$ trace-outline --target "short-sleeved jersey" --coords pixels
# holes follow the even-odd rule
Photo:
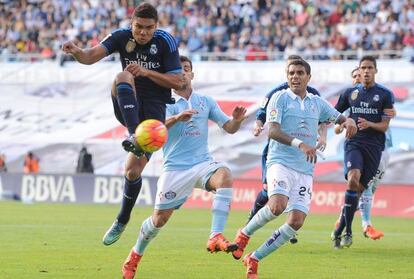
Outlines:
[[[335,107],[338,111],[343,112],[349,108],[349,115],[357,124],[359,117],[366,119],[368,121],[377,123],[382,121],[384,114],[384,109],[388,109],[393,107],[394,99],[392,92],[388,89],[381,85],[377,84],[367,89],[361,84],[359,84],[354,87],[347,89],[340,97]],[[373,144],[378,146],[384,150],[385,137],[384,133],[372,128],[362,130],[358,130],[356,134],[348,141],[353,141],[364,144]]]
[[[220,108],[215,100],[210,97],[197,94],[193,92],[188,101],[174,93],[173,95],[176,100],[176,104],[167,104],[167,118],[180,113],[185,110],[194,109],[199,113],[193,115],[189,121],[185,122],[178,122],[168,129],[168,140],[163,149],[164,155],[164,171],[181,170],[190,168],[202,162],[207,161],[212,159],[208,149],[208,119],[216,123],[221,127],[230,119]]]
[[[276,92],[272,97],[267,108],[267,121],[279,123],[282,132],[292,137],[300,139],[305,143],[311,146],[316,146],[318,126],[319,122],[335,122],[341,114],[328,103],[318,96],[307,93],[303,101],[289,89]],[[304,174],[313,175],[314,164],[310,163],[306,161],[306,156],[299,148],[277,142],[276,140],[270,139],[267,161],[267,168],[276,163],[283,165]]]
[[[261,121],[264,124],[266,121],[266,112],[269,101],[274,94],[279,91],[290,88],[287,82],[285,82],[276,87],[266,94],[262,102],[260,107],[256,113],[256,119]],[[308,85],[306,91],[314,95],[320,96],[320,94],[318,90]]]
[[[154,32],[154,36],[147,44],[143,45],[137,44],[133,37],[131,28],[115,30],[104,39],[101,44],[106,50],[108,55],[118,51],[121,57],[122,69],[125,69],[128,64],[137,64],[147,69],[162,73],[177,73],[181,72],[181,66],[179,58],[178,48],[175,39],[168,33],[158,29]],[[138,96],[144,99],[155,100],[165,103],[173,103],[171,96],[171,89],[160,86],[148,78],[144,77],[135,77],[135,87]]]

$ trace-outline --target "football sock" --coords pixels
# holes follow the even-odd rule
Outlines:
[[[124,183],[124,191],[122,199],[121,209],[117,217],[118,222],[122,224],[127,224],[130,218],[131,212],[134,206],[140,191],[142,184],[142,178],[140,177],[133,181],[129,181],[125,176]]]
[[[140,231],[136,244],[134,247],[135,252],[139,254],[139,255],[143,255],[145,249],[152,239],[154,239],[160,230],[160,228],[156,228],[153,223],[152,218],[153,217],[150,217],[143,221]]]
[[[128,83],[121,82],[116,85],[117,94],[117,98],[118,104],[126,126],[128,130],[131,135],[135,133],[135,130],[139,123],[138,110],[138,106],[134,91],[131,85]]]
[[[371,217],[372,197],[372,187],[368,187],[362,194],[359,201],[359,205],[361,216],[362,226],[364,230],[366,227],[371,225]]]
[[[257,212],[257,213],[242,230],[242,231],[245,235],[250,236],[257,230],[262,227],[270,221],[276,218],[277,216],[273,214],[268,206],[264,206],[264,207]]]
[[[358,205],[358,195],[356,191],[348,190],[347,190],[345,194],[344,215],[344,217],[346,225],[346,234],[348,235],[352,235],[352,223],[354,215]]]
[[[342,232],[346,225],[344,213],[344,207],[341,208],[340,218],[339,216],[340,221],[338,227],[335,229],[334,234],[335,237],[339,237],[342,233]]]
[[[230,208],[232,198],[233,188],[219,188],[216,192],[213,200],[212,211],[212,218],[211,231],[210,238],[214,236],[219,233],[223,232],[225,224],[226,224]]]
[[[252,253],[252,257],[257,258],[255,259],[260,260],[279,248],[296,234],[296,230],[295,230],[286,223],[279,228],[279,229],[275,231],[271,237],[257,249]]]
[[[254,215],[256,215],[259,210],[265,206],[268,201],[267,189],[262,189],[257,195],[253,208],[250,213],[248,220],[248,222],[252,219]]]

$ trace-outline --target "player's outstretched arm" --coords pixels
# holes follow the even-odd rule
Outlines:
[[[94,64],[103,58],[107,55],[106,50],[103,46],[99,45],[95,46],[91,48],[83,49],[77,46],[76,45],[73,41],[67,41],[69,42],[65,42],[62,46],[62,50],[67,54],[71,55],[80,63],[88,65]]]
[[[196,110],[192,109],[188,110],[186,110],[176,115],[171,116],[166,118],[165,124],[167,128],[168,129],[172,127],[175,124],[180,121],[185,122],[190,120],[193,114],[199,113]]]
[[[233,118],[229,121],[228,121],[223,125],[223,129],[227,132],[231,134],[232,134],[238,131],[241,125],[241,124],[246,118],[245,113],[246,115],[246,108],[241,106],[236,106],[233,111],[232,114]]]
[[[288,135],[281,131],[280,124],[276,122],[269,122],[269,138],[270,138],[279,142],[287,145],[296,147],[300,149],[306,155],[307,159],[308,162],[312,163],[316,163],[317,159],[316,147],[309,146],[309,145],[296,138],[292,137]]]

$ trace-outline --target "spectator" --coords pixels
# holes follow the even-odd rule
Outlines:
[[[358,43],[363,50],[388,50],[401,51],[401,45],[411,48],[413,44],[411,31],[414,27],[414,4],[411,0],[377,1],[334,0],[326,1],[285,1],[275,0],[257,1],[237,0],[213,1],[208,5],[203,1],[173,1],[149,0],[158,10],[161,16],[159,28],[171,31],[177,39],[180,48],[188,50],[190,55],[199,52],[226,50],[226,46],[237,46],[237,50],[246,52],[250,44],[258,44],[265,50],[274,45],[282,54],[278,55],[278,59],[290,55],[282,52],[290,51],[321,59],[335,59],[342,58],[340,51],[353,50]],[[129,27],[129,17],[138,0],[98,1],[66,0],[48,0],[36,1],[23,0],[19,1],[0,1],[0,55],[9,61],[14,61],[18,53],[32,53],[47,59],[62,59],[62,65],[66,58],[59,55],[59,42],[69,40],[77,40],[80,47],[93,46],[100,42],[108,30]],[[321,46],[336,55],[310,55],[316,50],[320,51]],[[276,56],[272,53],[268,58]]]
[[[90,154],[85,146],[83,146],[80,151],[76,168],[76,173],[94,173],[94,168],[92,160],[92,154]]]
[[[24,166],[23,170],[25,174],[32,173],[36,174],[38,173],[40,168],[39,165],[39,158],[30,151],[31,152],[28,152],[24,159]]]
[[[6,158],[5,154],[0,154],[0,172],[7,172]]]

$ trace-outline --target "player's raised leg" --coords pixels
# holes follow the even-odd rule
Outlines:
[[[233,183],[231,173],[229,169],[225,167],[221,167],[214,171],[214,172],[208,180],[207,189],[215,190],[215,193],[212,206],[212,217],[211,232],[207,244],[207,250],[210,252],[217,252],[221,251],[226,252],[231,252],[237,249],[237,245],[235,243],[231,243],[224,237],[223,233],[228,217],[230,209],[233,192],[232,185]]]

